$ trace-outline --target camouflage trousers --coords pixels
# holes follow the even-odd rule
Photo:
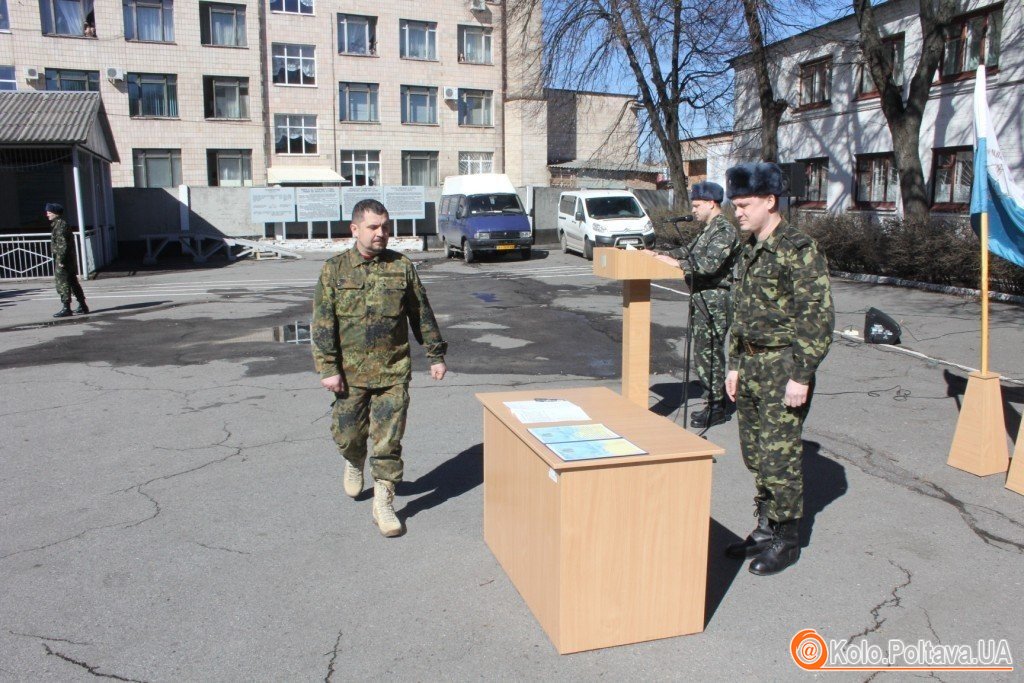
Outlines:
[[[54,272],[56,290],[60,299],[65,305],[69,305],[73,294],[76,300],[80,303],[85,302],[85,296],[77,276],[77,268],[74,260],[56,261]]]
[[[783,522],[801,518],[803,513],[802,429],[810,404],[810,400],[798,409],[790,408],[784,405],[785,390],[793,369],[793,363],[788,349],[741,356],[738,369],[737,412],[741,451],[745,465],[755,478],[756,500],[767,502],[767,517],[774,521]]]
[[[710,401],[721,401],[725,399],[724,385],[726,373],[725,341],[729,323],[729,292],[720,288],[694,292],[694,315],[690,323],[692,327],[693,361],[698,379],[705,390]]]
[[[399,384],[380,388],[348,387],[346,391],[336,395],[332,413],[332,434],[342,456],[353,465],[362,469],[367,456],[367,438],[373,440],[373,454],[370,458],[371,474],[374,479],[395,482],[402,481],[403,469],[401,440],[405,431],[409,398],[407,384]]]

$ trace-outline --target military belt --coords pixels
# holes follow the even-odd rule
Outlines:
[[[742,338],[740,342],[741,347],[746,355],[753,355],[788,348],[788,345],[773,345],[769,346],[752,343]]]

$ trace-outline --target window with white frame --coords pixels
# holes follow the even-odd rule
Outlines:
[[[796,161],[804,164],[806,188],[805,195],[799,199],[800,203],[812,204],[824,206],[827,201],[829,162],[827,157],[801,159]]]
[[[401,58],[437,61],[436,38],[436,23],[405,20],[400,20],[400,54]]]
[[[275,151],[280,154],[317,154],[317,130],[316,115],[292,114],[277,114],[275,118],[275,130],[276,136]]]
[[[125,39],[130,40],[148,42],[173,42],[174,38],[173,9],[173,0],[123,0],[124,31]]]
[[[860,207],[889,209],[894,208],[899,194],[899,184],[898,173],[892,152],[883,154],[857,155],[856,160],[855,193],[854,191],[855,203]]]
[[[216,76],[203,76],[204,96],[204,109],[206,118],[225,119],[249,119],[249,79],[240,77]]]
[[[460,62],[475,64],[492,64],[492,29],[478,26],[459,26],[458,33],[458,56]]]
[[[206,46],[247,47],[246,20],[246,9],[244,5],[206,2],[201,2],[199,7],[201,24],[201,44]]]
[[[942,77],[949,78],[973,72],[983,63],[990,68],[998,66],[1002,20],[1002,4],[953,20],[945,29],[945,41],[941,72]]]
[[[342,54],[367,56],[376,54],[376,17],[347,14],[337,14],[338,53]]]
[[[208,176],[209,186],[235,187],[252,185],[252,177],[251,162],[252,154],[251,150],[239,149],[207,149]]]
[[[45,73],[45,87],[46,91],[85,92],[99,92],[99,71],[86,71],[46,68]]]
[[[825,104],[830,101],[830,90],[832,67],[832,58],[829,57],[800,65],[800,106],[804,107]]]
[[[142,74],[132,73],[127,75],[130,115],[134,117],[161,117],[174,118],[178,117],[177,83],[175,74]]]
[[[437,125],[437,87],[408,86],[404,85],[401,88],[401,122],[405,124],[422,124]]]
[[[17,90],[14,66],[1,65],[0,68],[0,91],[10,91]]]
[[[56,35],[86,37],[95,38],[97,34],[93,0],[39,0],[41,24],[43,33],[47,35]]]
[[[459,89],[459,126],[492,126],[492,91]]]
[[[969,147],[934,149],[933,164],[933,193],[932,200],[934,206],[958,210],[966,209],[970,201],[973,178],[973,148]]]
[[[882,40],[883,47],[886,51],[892,65],[891,80],[897,86],[903,86],[904,34],[896,36],[887,37]],[[856,96],[877,94],[878,90],[871,75],[869,67],[866,63],[862,62],[857,65],[858,78]]]
[[[378,101],[378,84],[372,83],[354,83],[340,82],[339,87],[339,120],[354,122],[379,122]]]
[[[181,171],[181,149],[134,149],[133,153],[135,186],[141,188],[152,188],[175,187],[181,184],[182,180]]]
[[[439,185],[438,164],[438,151],[402,151],[402,184],[408,186],[435,186]]]
[[[8,11],[7,6],[7,0],[0,0],[0,30],[9,30],[10,28]]]
[[[459,174],[464,175],[488,173],[493,173],[493,152],[459,152]]]
[[[381,170],[380,151],[372,150],[340,150],[340,172],[344,179],[343,185],[356,186],[376,186],[380,184],[380,174]]]
[[[274,84],[299,85],[315,85],[316,81],[315,45],[280,44],[274,43],[272,47],[273,69],[273,80]]]
[[[270,8],[272,12],[277,12],[312,15],[314,8],[314,0],[270,0]]]

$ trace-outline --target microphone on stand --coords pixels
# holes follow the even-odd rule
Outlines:
[[[692,222],[695,220],[693,215],[686,215],[682,216],[669,217],[667,220],[671,222]]]

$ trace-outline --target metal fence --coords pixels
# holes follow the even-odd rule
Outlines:
[[[53,278],[54,268],[51,245],[51,235],[47,233],[26,233],[18,234],[0,235],[0,280],[15,280],[39,278]],[[76,254],[84,255],[86,273],[90,274],[111,262],[117,255],[116,229],[113,225],[85,231],[83,248],[83,236],[78,232],[74,233],[76,244]]]

